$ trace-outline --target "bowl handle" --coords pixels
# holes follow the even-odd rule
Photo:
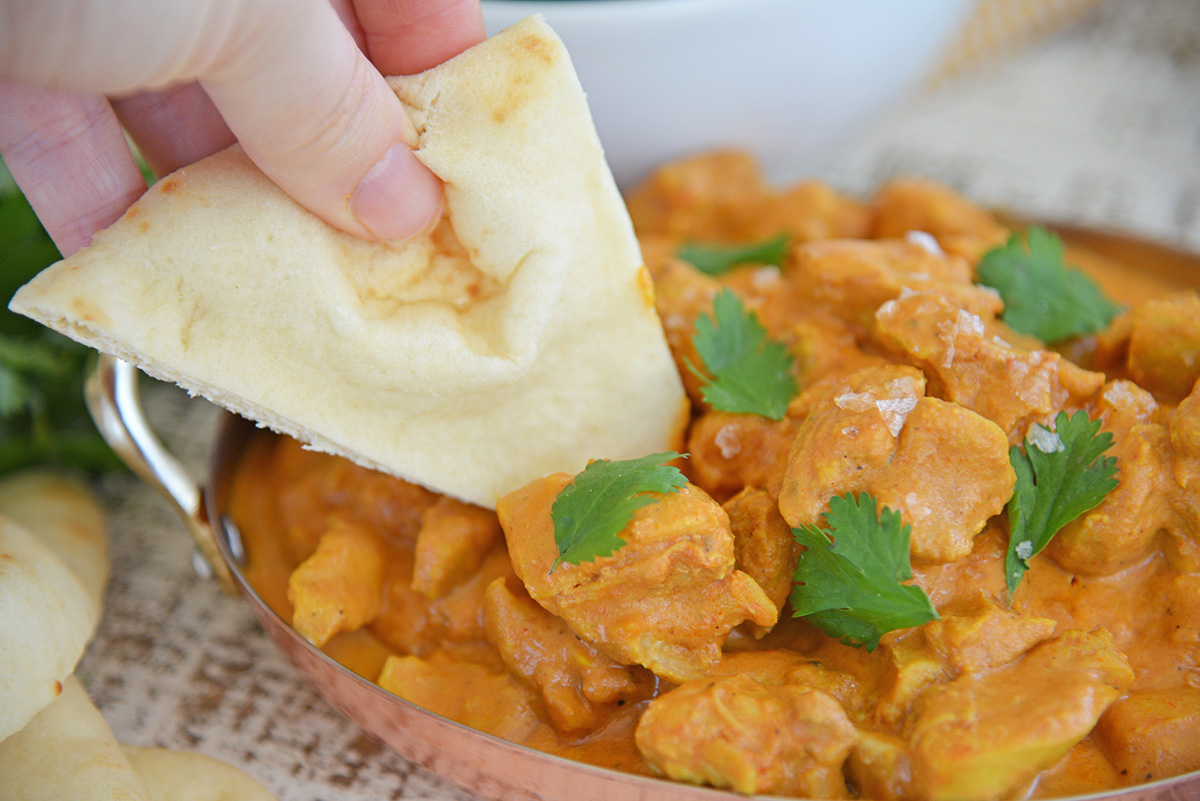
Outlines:
[[[182,518],[202,559],[193,561],[202,572],[210,572],[228,592],[237,593],[236,585],[229,567],[222,557],[214,532],[206,513],[202,489],[188,474],[181,464],[163,445],[151,429],[142,407],[138,385],[138,371],[133,365],[110,355],[101,354],[85,383],[85,397],[91,415],[101,435],[113,450],[133,472],[165,495]]]

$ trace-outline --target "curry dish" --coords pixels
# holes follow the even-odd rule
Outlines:
[[[814,181],[774,190],[743,154],[715,152],[664,167],[627,198],[653,284],[655,303],[693,406],[676,463],[690,483],[635,511],[617,552],[577,564],[557,564],[551,506],[573,476],[549,475],[501,499],[497,512],[474,507],[267,434],[254,437],[238,468],[229,507],[249,553],[247,576],[267,602],[302,635],[369,680],[436,713],[518,743],[596,765],[753,793],[821,798],[978,799],[1063,796],[1133,785],[1200,769],[1200,395],[1200,297],[1190,290],[1161,294],[1153,281],[1096,266],[1098,279],[1126,309],[1104,330],[1050,346],[1005,324],[999,294],[976,283],[978,261],[1012,233],[994,217],[938,184],[894,179],[869,200],[852,199]],[[910,525],[912,583],[927,593],[937,619],[887,632],[873,650],[846,644],[792,613],[788,597],[802,552],[792,528],[820,525],[834,495],[868,493]],[[1065,412],[1085,412],[1111,434],[1119,484],[1096,506],[1070,522],[1034,557],[1014,593],[1006,585],[1010,501],[1017,483],[1009,453]],[[695,327],[728,288],[791,355],[797,390],[781,419],[717,409],[705,401]],[[676,257],[684,243],[747,243],[781,235],[789,243],[781,267],[749,264],[714,277]]]

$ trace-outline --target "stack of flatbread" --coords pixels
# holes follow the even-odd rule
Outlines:
[[[0,480],[0,797],[7,801],[269,801],[272,797],[259,783],[240,770],[202,755],[120,745],[74,675],[75,667],[100,619],[102,598],[108,574],[107,538],[101,507],[85,486],[52,473],[26,473]]]
[[[653,293],[625,207],[603,156],[580,85],[561,41],[535,16],[421,75],[389,79],[415,126],[415,153],[445,184],[447,212],[431,234],[402,244],[371,243],[340,232],[304,210],[264,177],[236,146],[164,178],[89,247],[43,272],[14,297],[12,309],[305,443],[489,508],[504,494],[550,472],[578,472],[593,458],[628,458],[676,447],[688,408],[654,308]]]

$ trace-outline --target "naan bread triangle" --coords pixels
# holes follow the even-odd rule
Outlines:
[[[0,797],[7,801],[274,801],[274,797],[262,784],[241,769],[198,753],[120,744],[78,680],[74,675],[65,678],[61,695],[28,723],[23,729],[0,743]]]
[[[262,175],[236,146],[164,178],[87,248],[44,271],[16,294],[10,308],[261,423],[325,450],[483,506],[536,478],[555,471],[578,472],[591,458],[627,458],[676,447],[688,408],[653,305],[653,291],[624,205],[603,156],[580,86],[563,45],[539,17],[533,17],[421,75],[389,79],[416,126],[416,155],[445,182],[448,214],[434,233],[399,247],[369,243],[339,232],[303,210]]]
[[[19,473],[0,481],[0,741],[22,729],[37,713],[55,701],[94,633],[101,615],[103,594],[108,576],[107,532],[99,501],[80,483],[46,472]]]
[[[257,780],[244,771],[226,763],[199,753],[160,748],[132,746],[121,744],[120,750],[146,787],[150,801],[275,801],[275,797]]]
[[[74,675],[65,678],[61,695],[17,733],[0,743],[0,785],[3,799],[17,801],[151,801],[144,784],[123,754],[110,729]]]

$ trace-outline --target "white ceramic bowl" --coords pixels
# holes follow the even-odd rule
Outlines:
[[[535,13],[541,13],[566,44],[588,98],[599,134],[618,182],[627,187],[657,164],[692,152],[722,146],[741,146],[756,152],[771,178],[784,182],[800,177],[820,150],[858,129],[915,85],[935,63],[971,9],[974,0],[482,0],[483,10],[490,34]]]

